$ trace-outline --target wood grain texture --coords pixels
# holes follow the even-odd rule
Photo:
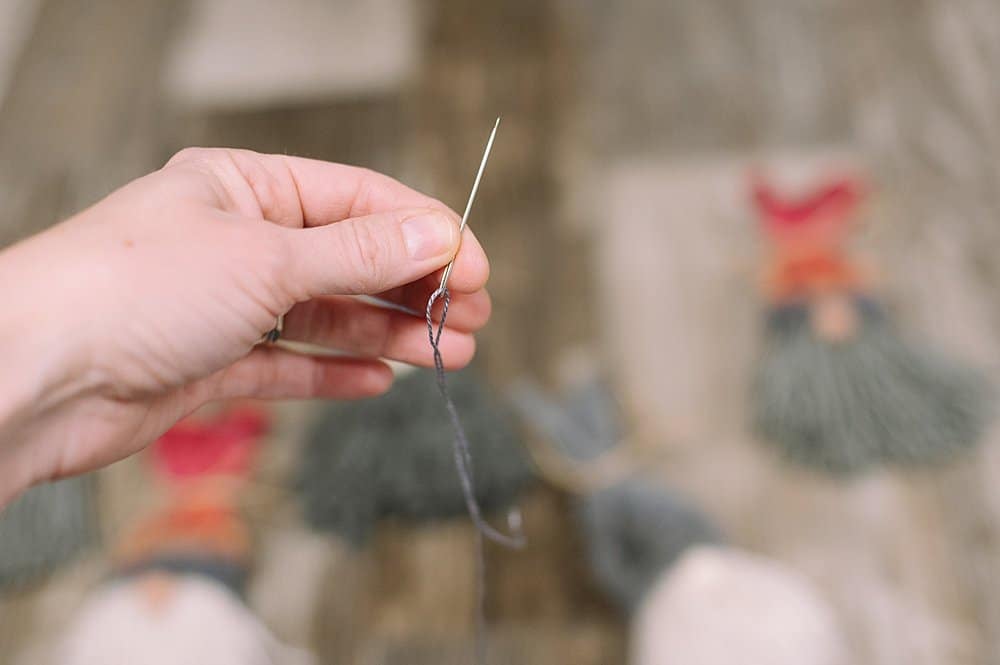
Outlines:
[[[746,434],[746,377],[756,355],[755,236],[739,188],[745,167],[762,159],[782,162],[802,178],[831,147],[872,174],[880,192],[862,239],[884,267],[884,289],[907,328],[994,372],[1000,355],[1000,304],[997,300],[1000,196],[1000,86],[1000,11],[992,0],[911,3],[904,0],[734,3],[717,0],[603,2],[552,0],[482,3],[430,0],[422,4],[422,55],[411,79],[396,89],[350,96],[333,95],[253,109],[211,110],[166,106],[159,84],[174,25],[183,17],[184,3],[45,0],[0,112],[0,246],[45,227],[160,163],[184,144],[227,145],[356,163],[383,170],[453,205],[462,206],[494,116],[503,115],[499,137],[470,222],[493,260],[494,320],[481,337],[480,365],[499,388],[526,374],[553,388],[575,356],[611,370],[635,431],[650,444],[669,448],[664,480],[699,499],[738,545],[779,558],[807,574],[833,602],[859,665],[1000,663],[1000,585],[995,571],[1000,545],[1000,431],[993,431],[981,451],[943,470],[912,473],[877,473],[846,485],[786,467]],[[252,600],[285,639],[315,647],[322,663],[468,663],[473,595],[471,528],[461,520],[425,528],[385,523],[366,552],[306,540],[286,478],[315,405],[285,406],[261,475],[247,499],[265,570]],[[569,497],[542,485],[522,503],[531,547],[522,553],[488,548],[487,610],[494,661],[578,665],[626,662],[625,626],[589,579]],[[91,559],[29,594],[0,598],[0,663],[39,663],[72,608],[103,572],[102,562]],[[103,502],[109,539],[145,505],[143,468],[136,459],[103,474]],[[299,542],[308,562],[283,568],[281,551]],[[312,585],[314,593],[276,595]],[[283,575],[303,575],[295,584],[281,584]]]

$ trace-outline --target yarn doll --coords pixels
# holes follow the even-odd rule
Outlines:
[[[301,665],[314,662],[308,653],[282,645],[242,601],[251,561],[251,537],[236,503],[254,467],[261,438],[267,430],[267,414],[252,406],[238,406],[207,417],[185,419],[161,437],[148,451],[153,473],[167,494],[166,505],[148,516],[122,538],[114,555],[114,573],[84,602],[62,645],[59,665],[117,662],[147,665],[186,662],[206,662],[237,665],[247,663]]]
[[[629,662],[635,665],[729,665],[737,655],[739,661],[764,665],[846,665],[842,638],[830,608],[805,578],[781,565],[724,544],[720,529],[696,506],[652,478],[634,474],[627,478],[614,477],[604,486],[587,490],[575,501],[593,578],[630,620]],[[561,405],[530,384],[518,385],[514,401],[520,412],[564,454],[586,464],[594,464],[613,447],[619,436],[612,398],[603,387],[594,382],[576,389]]]
[[[306,519],[316,529],[333,533],[359,547],[365,544],[378,520],[391,517],[419,522],[465,517],[466,508],[451,446],[453,435],[432,375],[426,372],[413,372],[397,380],[396,384],[385,396],[359,402],[332,404],[327,407],[309,436],[298,473],[298,487]],[[532,477],[531,468],[504,405],[468,370],[448,374],[450,390],[468,436],[473,460],[475,495],[485,513],[510,507]]]
[[[140,575],[149,571],[207,575],[242,597],[250,563],[250,534],[238,506],[239,495],[252,473],[262,438],[268,427],[267,414],[253,406],[238,406],[207,417],[184,419],[163,435],[147,452],[153,472],[167,493],[166,507],[149,516],[120,542],[115,558],[117,575],[121,577]]]
[[[753,200],[769,250],[762,286],[767,305],[764,352],[753,383],[754,424],[761,437],[779,447],[792,461],[838,474],[856,472],[880,463],[910,464],[939,462],[975,444],[987,424],[987,396],[985,382],[978,374],[932,349],[915,345],[899,336],[885,305],[872,294],[872,278],[848,252],[847,246],[864,191],[854,179],[837,179],[824,184],[802,199],[792,201],[780,197],[765,181],[755,178],[752,183]]]
[[[97,541],[97,521],[93,504],[94,476],[88,475],[39,485],[28,490],[9,505],[0,509],[0,587],[17,588],[38,580],[75,557],[80,552]]]

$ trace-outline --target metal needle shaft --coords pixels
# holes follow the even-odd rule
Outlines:
[[[476,196],[485,167],[492,149],[500,120],[498,117],[488,140],[468,201],[460,225],[460,243],[461,241],[461,235],[467,224],[471,209]],[[445,289],[454,265],[455,257],[445,268],[439,288],[442,293]]]

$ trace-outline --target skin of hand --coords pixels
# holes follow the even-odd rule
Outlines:
[[[386,391],[393,376],[383,357],[426,366],[432,363],[424,318],[362,302],[351,295],[372,294],[422,313],[446,263],[457,257],[449,285],[453,297],[441,348],[448,368],[465,366],[475,351],[474,333],[489,319],[488,259],[468,228],[460,241],[458,216],[446,206],[387,177],[364,169],[299,158],[223,149],[185,149],[160,170],[132,182],[71,219],[0,252],[0,484],[0,506],[31,484],[95,469],[129,455],[155,439],[180,418],[209,401],[230,398],[364,398]],[[342,350],[350,356],[315,357],[257,343],[285,312],[283,338]]]

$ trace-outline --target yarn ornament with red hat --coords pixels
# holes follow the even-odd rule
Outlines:
[[[151,446],[148,456],[154,474],[167,494],[164,505],[146,517],[120,540],[114,556],[117,578],[133,578],[156,574],[164,578],[175,579],[191,576],[206,578],[227,588],[238,596],[242,596],[251,564],[251,534],[239,505],[241,495],[254,471],[264,437],[269,429],[269,415],[254,404],[234,404],[212,413],[190,417],[178,423]]]
[[[881,464],[927,464],[942,462],[973,445],[980,437],[988,421],[988,385],[978,372],[928,346],[916,344],[900,335],[884,302],[875,296],[872,275],[850,254],[848,245],[866,189],[855,177],[832,179],[800,200],[785,199],[760,177],[752,178],[752,197],[769,249],[761,286],[767,303],[764,350],[753,384],[754,420],[758,434],[781,449],[793,461],[835,473],[852,473]]]
[[[248,484],[269,426],[269,413],[251,403],[237,404],[192,416],[178,423],[151,446],[148,455],[154,475],[166,492],[165,503],[123,535],[113,555],[113,574],[94,589],[80,606],[58,651],[58,665],[138,662],[155,664],[199,662],[310,665],[316,662],[310,653],[282,643],[244,601],[244,591],[251,568],[251,532],[239,507],[240,494]]]

